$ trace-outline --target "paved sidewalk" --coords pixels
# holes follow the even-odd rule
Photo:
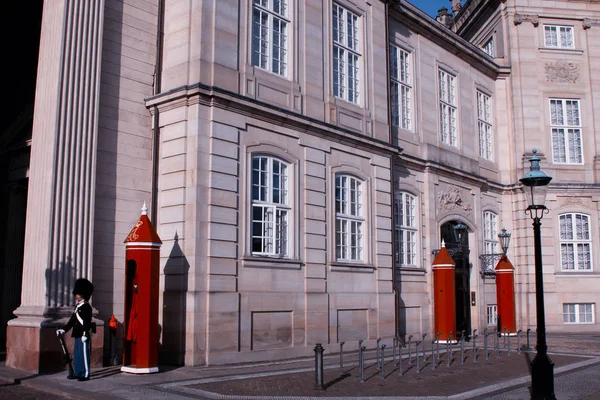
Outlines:
[[[195,399],[200,398],[223,399],[274,399],[283,396],[287,399],[331,398],[396,399],[476,399],[512,400],[529,398],[528,387],[530,382],[527,357],[534,357],[534,353],[517,355],[513,348],[510,358],[504,351],[498,359],[495,352],[490,352],[490,359],[485,361],[482,348],[478,352],[478,363],[473,363],[471,349],[466,353],[465,364],[460,364],[460,352],[454,354],[451,368],[446,367],[446,359],[442,349],[441,360],[435,371],[431,369],[431,354],[427,354],[427,361],[420,360],[420,373],[416,372],[415,360],[410,366],[405,358],[403,364],[403,376],[398,376],[398,367],[394,367],[390,351],[386,351],[385,380],[381,380],[373,358],[368,361],[369,368],[365,370],[366,382],[360,383],[358,370],[350,355],[346,355],[345,376],[340,376],[339,357],[336,353],[326,357],[325,381],[327,385],[326,391],[314,391],[314,361],[309,359],[285,362],[221,367],[185,367],[170,369],[161,368],[161,373],[146,375],[122,374],[117,366],[94,371],[89,382],[78,382],[65,379],[65,373],[35,376],[0,366],[0,385],[18,382],[29,389],[44,391],[39,399],[56,398],[85,399]],[[571,399],[592,400],[600,397],[600,335],[571,335],[550,337],[549,347],[556,352],[551,356],[555,364],[555,386],[558,400]]]

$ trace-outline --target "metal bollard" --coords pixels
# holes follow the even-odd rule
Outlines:
[[[474,328],[473,333],[473,362],[476,363],[477,361],[477,353],[476,342],[477,334],[478,330]]]
[[[436,340],[437,342],[436,347],[437,357],[438,363],[440,360],[439,349],[440,335],[441,335],[439,331],[436,336]]]
[[[345,343],[346,342],[342,341],[340,343],[340,375],[342,376],[344,375],[343,362],[343,346]]]
[[[432,352],[431,356],[432,360],[432,370],[435,370],[436,366],[436,359],[434,351],[434,348],[435,340],[432,340],[431,345]]]
[[[422,351],[423,357],[423,361],[425,365],[426,362],[426,348],[425,343],[426,343],[425,339],[427,335],[426,333],[422,335],[422,339],[423,347]]]
[[[364,379],[364,352],[366,348],[365,346],[360,346],[359,349],[359,363],[360,377],[360,381],[362,384],[365,380]],[[358,342],[362,343],[362,339]]]
[[[379,369],[380,369],[380,346],[379,344],[382,339],[383,338],[377,338],[376,343],[376,359],[377,357],[376,368]]]
[[[415,343],[416,351],[416,373],[420,373],[420,363],[419,348],[418,350],[419,344],[422,342],[417,342]]]
[[[447,340],[446,346],[447,348],[447,367],[450,367],[452,355],[452,350],[450,346],[450,342],[452,335],[453,332],[450,332],[450,334]]]
[[[384,367],[385,361],[384,354],[384,350],[386,346],[386,344],[382,344],[381,347],[381,370],[380,368],[381,374],[381,379],[384,380],[385,380]]]
[[[489,360],[488,345],[488,330],[486,327],[484,330],[484,346],[485,360]]]
[[[393,342],[393,366],[395,367],[397,364],[397,354],[396,352],[398,344],[399,341],[397,337],[394,337]]]
[[[503,344],[503,348],[507,349],[507,328],[505,325],[504,329]]]
[[[402,350],[401,350],[405,345],[404,343],[400,343],[399,346],[399,376],[401,376],[403,375],[403,371],[402,354]]]
[[[318,390],[323,390],[324,386],[323,377],[324,379],[323,370],[323,355],[324,349],[320,343],[317,343],[314,349],[315,355],[315,388]]]
[[[510,340],[511,331],[509,329],[507,339],[507,353],[510,358],[511,353],[511,349]]]
[[[522,331],[522,330],[519,329],[517,332],[517,354],[520,354],[521,352],[520,339],[520,335]]]
[[[526,350],[529,351],[530,349],[530,335],[531,329],[527,329],[526,333],[527,337],[527,345]]]
[[[500,356],[500,343],[499,343],[500,341],[498,335],[495,335],[496,343],[496,344],[497,358],[501,357]]]
[[[408,364],[411,365],[412,365],[412,358],[411,345],[411,341],[413,337],[413,335],[411,335],[409,336],[408,349],[409,353]]]
[[[461,338],[461,356],[461,365],[464,365],[464,349],[465,337],[464,334]]]

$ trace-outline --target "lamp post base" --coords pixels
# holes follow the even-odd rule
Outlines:
[[[532,386],[531,393],[531,400],[556,400],[554,392],[554,377],[553,372],[554,364],[548,356],[547,354],[537,354],[531,363]]]

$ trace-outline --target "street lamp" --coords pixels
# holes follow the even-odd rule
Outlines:
[[[542,256],[541,249],[541,219],[548,210],[544,205],[549,183],[553,179],[540,170],[540,159],[537,155],[537,150],[533,148],[533,155],[530,159],[531,164],[530,171],[520,181],[525,187],[525,192],[529,206],[526,211],[533,220],[534,234],[535,258],[536,309],[537,329],[537,336],[536,355],[531,363],[532,384],[531,399],[555,400],[553,369],[554,365],[548,356],[546,340],[543,282]]]
[[[502,253],[488,253],[480,255],[479,259],[483,261],[484,267],[480,273],[482,277],[491,276],[489,277],[495,276],[495,272],[492,268],[491,265],[495,263],[497,259],[501,258],[502,256],[506,256],[507,251],[510,243],[511,235],[504,227],[498,235],[500,245],[502,249]]]

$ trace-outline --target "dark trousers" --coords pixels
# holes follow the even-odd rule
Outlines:
[[[90,372],[90,345],[91,341],[90,337],[86,342],[82,342],[81,337],[74,339],[74,373],[76,377],[82,377],[89,378]]]

